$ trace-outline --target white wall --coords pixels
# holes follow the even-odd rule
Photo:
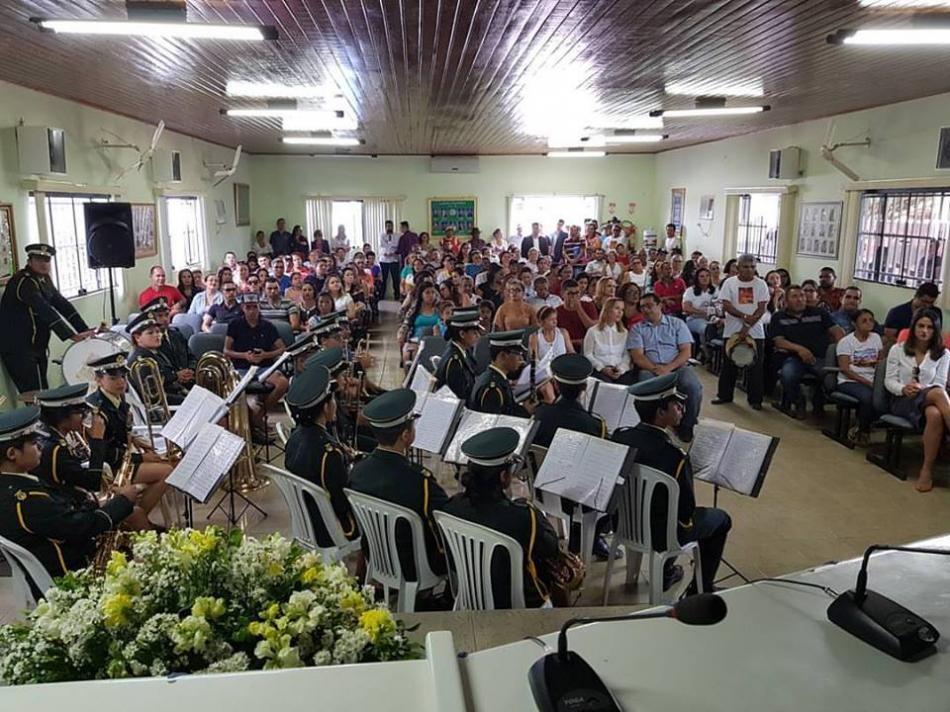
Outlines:
[[[111,186],[110,177],[118,173],[117,165],[125,166],[135,161],[137,154],[131,150],[100,151],[93,144],[108,130],[141,147],[147,146],[154,130],[154,126],[6,83],[0,82],[0,202],[13,204],[20,267],[25,264],[24,246],[39,239],[29,231],[28,190],[21,184],[14,127],[21,121],[30,126],[49,126],[66,129],[68,175],[54,179],[93,186]],[[215,262],[224,250],[245,246],[249,239],[247,227],[237,228],[234,224],[233,188],[230,181],[213,190],[201,161],[229,163],[233,150],[166,131],[161,140],[161,147],[182,151],[183,182],[173,187],[204,196],[211,256]],[[160,260],[161,244],[159,257],[145,259],[134,268],[124,271],[125,291],[117,295],[117,312],[122,319],[135,305],[137,294],[146,283],[149,267]],[[142,203],[156,201],[148,168],[139,173],[132,172],[125,177],[120,186],[123,200]],[[74,303],[89,325],[97,325],[108,311],[106,294],[100,292],[75,299]],[[214,223],[214,199],[225,199],[229,222],[219,227]],[[4,374],[0,379],[0,393],[15,397],[15,392]],[[64,346],[54,335],[51,339],[51,357],[57,358]],[[250,171],[246,163],[232,180],[248,183]],[[59,381],[58,369],[54,365],[50,370],[51,383]],[[63,192],[82,190],[63,186]]]
[[[486,239],[496,227],[507,229],[507,196],[514,194],[603,194],[605,212],[609,203],[615,201],[620,219],[628,219],[628,202],[638,204],[632,220],[641,228],[654,226],[653,155],[610,156],[603,159],[554,159],[532,156],[481,157],[477,174],[438,174],[430,172],[428,157],[343,158],[296,156],[255,156],[252,165],[252,220],[254,228],[270,233],[277,217],[285,217],[289,227],[297,223],[306,227],[305,196],[317,194],[355,196],[405,196],[403,215],[416,231],[428,230],[427,199],[431,197],[478,196],[478,223]],[[558,216],[552,216],[545,229],[553,229]]]
[[[660,220],[669,216],[671,187],[686,187],[686,250],[699,249],[714,259],[722,258],[725,205],[724,189],[795,183],[798,187],[798,201],[844,201],[846,186],[850,181],[821,158],[819,148],[825,139],[830,119],[813,121],[658,154],[655,166],[658,214]],[[950,124],[950,93],[933,97],[835,116],[835,141],[861,140],[870,135],[871,147],[842,148],[835,154],[865,180],[916,178],[942,176],[950,186],[950,172],[935,170],[939,128]],[[794,181],[770,181],[768,177],[768,150],[796,145],[804,150],[804,177]],[[910,297],[911,290],[860,282],[865,294],[864,302],[882,319],[887,308]],[[822,265],[831,264],[840,273],[844,269],[840,261],[793,256],[790,269],[794,280],[816,277]],[[715,219],[697,227],[701,195],[716,195]],[[781,239],[795,239],[795,234],[786,234]]]

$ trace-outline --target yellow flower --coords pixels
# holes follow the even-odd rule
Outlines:
[[[358,591],[350,591],[340,598],[340,607],[344,610],[350,610],[357,615],[359,615],[363,613],[365,609],[365,599]]]
[[[124,553],[117,551],[113,551],[109,562],[107,563],[106,570],[107,575],[113,577],[117,575],[126,568],[128,561]]]
[[[193,616],[214,619],[218,618],[225,613],[225,605],[223,599],[219,598],[205,597],[197,597],[192,607],[191,612]]]
[[[102,604],[102,609],[105,625],[108,627],[117,627],[128,623],[128,613],[130,613],[132,608],[132,599],[129,595],[122,593],[116,593],[105,599]]]
[[[267,566],[265,570],[266,575],[271,578],[279,576],[283,572],[283,567],[280,562],[272,561]]]
[[[396,624],[389,611],[384,609],[375,609],[363,612],[359,620],[359,625],[369,636],[372,642],[375,643],[384,636],[395,632],[396,628]]]
[[[311,566],[302,571],[299,578],[301,582],[306,585],[316,582],[321,578],[321,572],[319,568],[315,566]]]
[[[280,615],[280,605],[274,601],[273,603],[269,604],[267,608],[261,612],[260,616],[266,620],[272,620],[276,618]]]
[[[210,528],[204,531],[192,530],[188,532],[186,541],[182,544],[182,551],[194,555],[200,555],[211,552],[216,548],[219,540],[216,530]]]

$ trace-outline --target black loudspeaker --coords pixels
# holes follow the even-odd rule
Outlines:
[[[938,146],[937,169],[950,169],[950,128],[942,128],[940,132]]]
[[[84,204],[84,210],[88,264],[91,269],[120,267],[129,268],[135,266],[135,246],[131,205],[127,203],[90,203]]]

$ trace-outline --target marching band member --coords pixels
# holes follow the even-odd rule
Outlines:
[[[189,388],[194,383],[196,363],[197,361],[189,349],[187,340],[182,333],[170,325],[171,315],[167,301],[164,297],[158,297],[150,302],[143,308],[144,312],[149,313],[162,331],[162,342],[159,349],[177,370],[178,382]]]
[[[525,361],[524,330],[494,332],[489,335],[490,350],[492,361],[486,371],[477,378],[468,400],[468,408],[481,412],[528,417],[533,407],[516,403],[509,378],[517,380],[526,365]]]
[[[127,325],[126,329],[132,340],[134,347],[127,364],[131,370],[134,366],[135,362],[142,358],[151,358],[157,363],[168,405],[178,405],[182,403],[186,394],[185,386],[179,379],[178,371],[161,350],[162,338],[161,328],[148,312],[141,312]],[[139,396],[145,399],[143,394],[139,392]]]
[[[475,383],[475,363],[471,352],[480,337],[481,331],[478,308],[466,310],[456,310],[450,318],[445,338],[449,342],[443,354],[435,373],[436,382],[435,386],[436,390],[445,385],[461,400],[466,401],[471,393]]]
[[[553,380],[559,397],[551,404],[541,403],[534,414],[534,418],[540,423],[532,442],[543,447],[549,447],[557,429],[562,428],[603,438],[607,437],[606,422],[600,416],[589,413],[579,399],[587,389],[587,379],[593,375],[593,366],[587,358],[580,354],[563,354],[552,361],[550,367]]]

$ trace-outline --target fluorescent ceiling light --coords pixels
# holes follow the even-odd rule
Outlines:
[[[584,158],[603,157],[607,154],[603,151],[552,151],[545,154],[547,157],[554,158]]]
[[[764,95],[763,83],[761,78],[745,80],[729,80],[705,79],[698,76],[694,76],[666,83],[664,89],[666,94],[680,96],[719,96],[742,97],[760,97]]]
[[[557,135],[549,137],[548,144],[549,148],[580,148],[589,147],[600,148],[606,145],[605,136],[597,134],[591,135],[578,135]]]
[[[668,110],[660,110],[654,113],[667,118],[710,117],[722,116],[752,114],[769,110],[770,106],[746,106],[744,107],[699,107],[690,109]]]
[[[344,137],[294,137],[284,136],[281,140],[284,144],[293,145],[328,146],[360,146],[360,140],[356,138]]]
[[[640,134],[622,135],[609,135],[604,137],[606,143],[611,144],[644,143],[649,143],[664,141],[669,136],[661,134]]]
[[[933,8],[946,7],[950,6],[950,0],[860,0],[859,4],[863,7],[886,9],[925,8]]]
[[[896,45],[900,46],[939,45],[950,44],[950,26],[941,28],[916,28],[840,31],[828,38],[831,43],[852,45]]]
[[[120,20],[55,20],[39,18],[30,19],[42,28],[56,33],[171,38],[190,39],[209,39],[258,41],[268,39],[277,39],[277,30],[271,26],[234,25],[176,22],[151,22]]]
[[[291,85],[276,83],[259,82],[239,80],[227,81],[226,90],[227,96],[253,98],[284,98],[289,99],[312,98],[326,98],[331,96],[335,93],[330,87],[314,85]]]
[[[332,129],[345,130],[356,130],[357,122],[354,115],[345,112],[306,110],[281,114],[282,126],[283,131],[312,131]]]

